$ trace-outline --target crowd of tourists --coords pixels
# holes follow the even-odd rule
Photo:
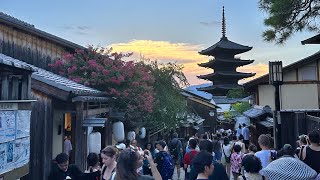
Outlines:
[[[316,130],[312,131],[307,135],[302,135],[297,138],[297,143],[296,148],[286,143],[280,150],[272,149],[271,144],[271,136],[264,134],[259,136],[257,145],[250,143],[250,135],[249,128],[243,123],[235,132],[222,130],[212,134],[206,133],[201,135],[197,134],[189,138],[183,138],[188,140],[183,142],[175,132],[172,139],[168,143],[161,138],[153,143],[147,142],[143,148],[139,146],[136,140],[132,140],[129,144],[121,143],[114,146],[108,146],[103,149],[100,154],[90,153],[87,158],[87,169],[84,173],[76,166],[69,163],[69,158],[67,154],[63,153],[56,156],[55,163],[49,176],[49,180],[62,180],[66,179],[93,180],[166,180],[173,179],[174,170],[176,171],[174,179],[197,180],[262,180],[266,179],[273,180],[303,180],[320,179],[320,137],[320,133]]]

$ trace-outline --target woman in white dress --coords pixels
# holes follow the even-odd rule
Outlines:
[[[227,173],[230,178],[230,162],[231,150],[231,146],[229,140],[228,136],[227,138],[226,136],[223,140],[222,149],[222,157],[221,161],[226,170]]]

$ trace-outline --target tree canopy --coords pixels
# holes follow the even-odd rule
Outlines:
[[[99,90],[113,97],[113,104],[114,108],[126,113],[128,117],[127,125],[132,128],[142,124],[155,125],[163,124],[167,127],[174,127],[178,122],[177,114],[183,113],[186,109],[186,104],[184,99],[180,92],[182,87],[188,84],[187,80],[182,71],[183,67],[174,63],[159,64],[155,61],[147,60],[134,61],[130,60],[132,54],[112,53],[111,49],[97,48],[90,47],[84,50],[78,50],[72,54],[65,54],[61,59],[57,59],[54,63],[49,65],[57,73],[74,81]]]
[[[303,30],[314,31],[319,31],[318,16],[319,18],[320,0],[259,0],[259,8],[265,11],[269,16],[264,20],[264,24],[269,28],[263,32],[263,36],[264,40],[270,42],[274,42],[277,44],[282,44],[295,33]]]

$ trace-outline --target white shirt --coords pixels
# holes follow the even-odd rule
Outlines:
[[[69,157],[70,154],[71,149],[72,151],[72,145],[70,140],[68,139],[67,138],[64,142],[64,153],[66,153]]]
[[[271,159],[271,150],[262,150],[257,152],[256,151],[255,156],[259,158],[261,162],[262,168],[264,168],[270,163]]]
[[[244,140],[249,140],[250,136],[250,133],[248,127],[244,127],[242,130],[242,134],[244,138]]]
[[[231,147],[231,145],[230,144],[226,145],[223,144],[222,147],[223,145],[222,149],[223,147],[222,156],[225,157],[224,154],[228,157],[230,157],[231,153],[230,151]]]

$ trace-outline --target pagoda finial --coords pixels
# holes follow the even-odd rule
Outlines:
[[[226,26],[225,19],[224,6],[223,7],[223,12],[222,17],[223,15],[222,20],[222,37],[226,37]]]

